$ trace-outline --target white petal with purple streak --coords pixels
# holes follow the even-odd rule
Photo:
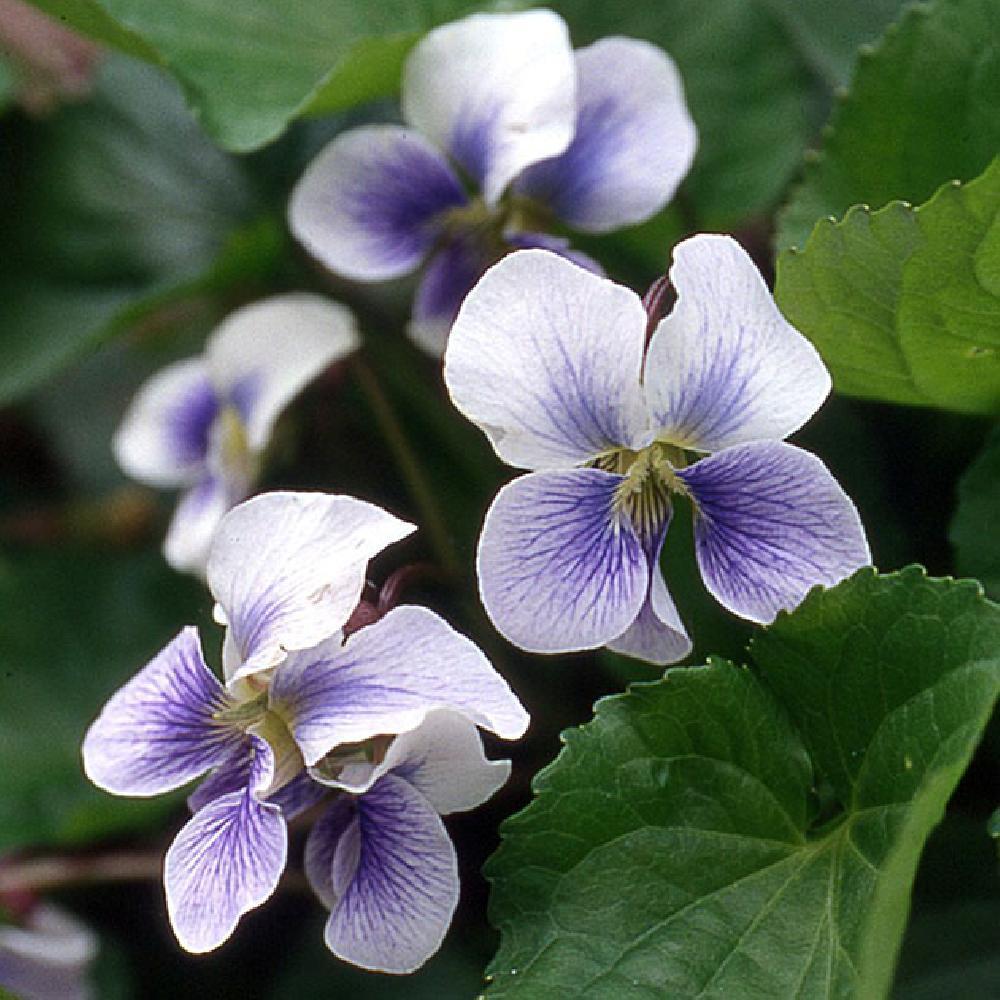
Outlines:
[[[237,482],[229,482],[217,476],[207,475],[182,496],[171,519],[163,548],[165,560],[175,569],[204,576],[211,544],[216,530],[224,515],[246,495],[244,484]]]
[[[336,273],[358,280],[383,280],[408,274],[420,264],[441,233],[442,214],[467,202],[464,190],[442,154],[416,131],[392,125],[371,125],[347,131],[333,140],[310,165],[293,192],[289,210],[290,229],[312,255]]]
[[[515,183],[518,190],[548,206],[563,221],[579,231],[603,232],[646,220],[668,202],[691,165],[697,145],[697,131],[685,104],[682,83],[673,61],[659,48],[637,39],[610,37],[575,52],[578,75],[577,117],[573,142],[560,156],[528,168]]]
[[[389,774],[356,801],[357,817],[342,830],[333,851],[329,891],[335,900],[324,937],[330,950],[340,958],[367,969],[399,974],[413,972],[439,949],[459,899],[459,882],[454,848],[438,814],[419,791],[402,778]]]
[[[166,854],[164,874],[168,914],[179,943],[189,952],[200,953],[215,949],[229,937],[243,914],[261,904],[273,893],[285,864],[287,849],[287,828],[278,805],[259,802],[256,794],[270,783],[274,758],[265,741],[253,738],[254,763],[247,788],[227,793],[204,805],[181,830]]]
[[[203,474],[206,467],[210,429],[218,411],[218,403],[204,358],[189,358],[170,365],[154,375],[139,388],[112,440],[112,449],[119,466],[131,477],[156,487],[173,487],[191,485]]]
[[[105,790],[121,795],[150,796],[178,788],[226,759],[243,738],[240,732],[216,723],[213,714],[226,706],[223,688],[204,662],[196,628],[186,627],[151,662],[112,696],[85,736],[82,749],[84,769],[90,780]]]
[[[614,497],[623,477],[595,469],[526,474],[501,489],[487,513],[479,544],[477,566],[481,597],[494,626],[515,645],[532,652],[553,653],[600,647],[620,635],[635,619],[644,603],[649,577],[648,560],[631,522],[615,513]]]
[[[477,646],[429,610],[415,606],[398,606],[385,617],[351,635],[343,645],[338,638],[289,656],[271,679],[270,705],[285,721],[301,749],[307,765],[312,766],[337,745],[361,742],[380,734],[395,734],[414,729],[435,709],[450,709],[507,739],[520,737],[528,726],[528,716],[503,678],[498,674]]]
[[[677,473],[687,486],[696,507],[695,540],[698,563],[708,590],[729,610],[753,621],[768,623],[780,610],[794,608],[814,585],[831,586],[871,560],[861,521],[853,504],[818,458],[784,442],[758,442],[727,449],[708,457]]]
[[[320,296],[304,293],[291,293],[262,300],[232,312],[215,330],[208,340],[206,352],[212,377],[220,398],[236,409],[245,427],[248,445],[251,451],[261,451],[267,443],[274,422],[282,410],[303,387],[333,362],[347,355],[359,346],[360,340],[353,315],[346,307]]]
[[[664,438],[683,447],[707,452],[754,440],[782,440],[801,426],[816,411],[830,391],[831,379],[815,348],[783,318],[759,272],[745,251],[730,237],[704,234],[689,238],[674,248],[674,262],[669,273],[679,298],[672,312],[661,322],[650,343],[645,369],[645,382],[650,412]]]
[[[274,492],[260,495],[238,506],[222,520],[210,553],[207,574],[209,586],[229,627],[230,646],[239,653],[239,662],[225,665],[229,682],[279,664],[290,650],[306,649],[340,630],[359,601],[369,560],[386,546],[410,534],[415,528],[376,506],[351,497],[309,493]]]
[[[476,727],[461,715],[446,711],[436,711],[429,714],[418,728],[398,736],[392,742],[383,760],[377,764],[347,764],[338,779],[330,784],[357,794],[365,792],[385,774],[392,773],[405,779],[419,791],[439,814],[445,815],[474,808],[492,796],[506,781],[510,773],[510,761],[490,761],[484,755],[481,737]]]
[[[575,115],[576,68],[565,22],[551,11],[539,10],[514,13],[477,14],[432,30],[413,50],[404,67],[402,86],[403,118],[447,150],[482,188],[487,204],[495,204],[512,178],[529,165],[562,152],[572,138]]]
[[[640,383],[646,315],[638,295],[545,250],[522,250],[507,257],[491,268],[466,298],[450,336],[444,363],[445,380],[455,406],[487,434],[501,460],[521,468],[563,468],[583,463],[612,448],[623,446],[640,447],[647,442],[647,418]]]

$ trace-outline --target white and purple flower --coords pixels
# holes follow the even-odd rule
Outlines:
[[[226,686],[206,666],[196,629],[187,627],[110,700],[87,732],[83,747],[84,770],[95,784],[118,795],[148,796],[175,789],[209,773],[188,800],[193,814],[167,852],[164,875],[169,917],[180,944],[192,952],[210,951],[229,937],[242,915],[271,896],[286,863],[287,823],[330,791],[309,776],[308,767],[329,778],[348,765],[348,780],[367,759],[389,761],[365,787],[354,785],[369,834],[399,774],[409,773],[389,740],[420,728],[437,712],[455,713],[465,727],[483,726],[504,738],[518,738],[527,727],[527,714],[479,649],[429,610],[403,606],[344,638],[343,629],[360,598],[368,558],[412,529],[380,509],[352,498],[305,494],[264,494],[237,507],[223,519],[208,562],[208,578],[227,629],[224,651]],[[410,897],[396,897],[381,918],[420,924],[429,913],[451,915],[455,885],[440,883],[441,899],[428,900],[425,894],[438,885],[441,844],[429,855],[420,837],[384,848],[392,831],[386,825],[365,856],[365,886],[352,895],[352,915],[340,918],[343,935],[364,938],[389,892],[401,891],[397,862],[414,881]],[[397,972],[402,958],[383,934],[387,952],[379,960],[377,938],[358,963]],[[425,818],[418,805],[414,821],[423,831]],[[481,752],[466,766],[481,767]]]
[[[204,355],[178,361],[155,375],[140,388],[114,438],[113,449],[119,465],[129,476],[153,486],[185,490],[171,523],[163,551],[169,563],[177,569],[203,573],[213,533],[224,513],[249,495],[275,421],[290,400],[327,366],[355,350],[360,342],[353,317],[345,307],[315,295],[300,293],[272,297],[233,312],[209,337]]]
[[[668,202],[690,166],[698,140],[676,68],[665,52],[643,41],[611,36],[574,53],[564,21],[550,10],[476,15],[432,30],[411,52],[402,75],[402,113],[407,126],[371,125],[339,135],[309,167],[293,194],[290,210],[291,229],[310,252],[333,271],[359,281],[380,281],[409,274],[427,262],[413,305],[410,334],[428,352],[439,355],[463,298],[487,267],[513,248],[545,247],[601,272],[598,264],[570,249],[565,240],[546,233],[554,219],[585,232],[604,232],[646,220]],[[463,177],[482,193],[470,196]]]
[[[482,602],[499,631],[520,647],[544,654],[602,646],[658,664],[674,662],[688,654],[691,644],[659,570],[660,553],[672,513],[672,497],[685,496],[694,509],[696,557],[707,589],[730,611],[755,622],[770,622],[780,609],[795,607],[814,584],[831,585],[871,560],[857,510],[817,457],[783,441],[815,413],[830,391],[830,378],[815,348],[783,319],[756,267],[738,244],[726,236],[698,235],[676,246],[670,278],[678,296],[674,309],[658,324],[635,293],[541,250],[516,252],[493,267],[468,296],[455,323],[445,357],[445,380],[457,408],[485,432],[501,460],[530,472],[502,488],[486,516],[477,553]]]

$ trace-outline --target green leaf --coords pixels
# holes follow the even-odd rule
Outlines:
[[[238,4],[225,0],[90,0],[88,6],[104,14],[103,23],[91,20],[89,32],[113,45],[112,30],[138,41],[179,79],[200,122],[225,147],[239,152],[256,149],[278,136],[291,120],[308,110],[326,112],[397,89],[399,70],[408,47],[428,28],[463,15],[480,5],[470,0],[386,0],[380,3],[358,3],[354,0],[242,0]],[[66,0],[45,0],[45,9],[67,11],[76,5]],[[73,23],[88,31],[79,14]]]
[[[486,868],[494,886],[490,915],[504,934],[487,996],[553,1000],[571,997],[648,1000],[653,997],[881,997],[887,991],[919,852],[973,751],[1000,688],[1000,610],[984,600],[974,584],[927,579],[917,568],[882,578],[866,569],[831,591],[814,591],[793,615],[784,614],[752,644],[765,685],[751,672],[718,659],[704,667],[669,669],[663,679],[598,703],[595,721],[563,735],[567,747],[535,781],[536,801],[504,825],[504,843]],[[816,788],[830,790],[835,799],[817,798]]]
[[[0,575],[0,755],[4,762],[0,808],[0,852],[16,847],[81,843],[155,822],[177,803],[175,798],[131,799],[113,797],[89,784],[81,771],[80,746],[86,729],[106,699],[207,603],[197,584],[168,570],[158,552],[128,553],[59,550],[10,555]]]
[[[967,413],[1000,414],[1000,185],[1000,157],[979,177],[965,185],[946,184],[926,204],[914,209],[897,201],[874,213],[860,207],[852,209],[841,222],[820,221],[803,251],[787,250],[778,259],[775,297],[786,317],[816,345],[830,369],[838,392],[904,404],[936,406]]]
[[[5,362],[0,378],[0,403],[22,396],[71,361],[152,310],[222,288],[253,282],[275,265],[284,238],[277,224],[255,219],[260,210],[240,166],[216,149],[194,125],[173,86],[160,72],[125,59],[111,59],[104,68],[97,98],[86,105],[66,109],[43,129],[26,158],[24,190],[9,225],[19,249],[15,264],[0,281],[5,310],[0,318],[0,342]]]
[[[963,476],[958,486],[958,503],[949,533],[955,552],[956,571],[961,575],[979,578],[990,597],[1000,597],[1000,541],[996,529],[998,512],[1000,512],[1000,427],[993,431],[982,451]]]
[[[781,217],[777,241],[779,247],[803,246],[815,223],[821,218],[840,215],[859,202],[880,208],[893,200],[925,201],[942,183],[955,179],[967,181],[981,173],[1000,148],[1000,118],[995,111],[1000,88],[1000,7],[990,0],[942,0],[909,8],[876,48],[862,52],[849,93],[833,115],[820,157],[807,165],[805,178]]]

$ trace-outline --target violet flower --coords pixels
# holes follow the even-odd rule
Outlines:
[[[309,167],[291,197],[290,227],[309,252],[333,271],[359,281],[379,281],[406,275],[426,264],[414,302],[410,334],[426,351],[439,356],[462,299],[485,269],[511,249],[539,246],[557,251],[599,272],[601,267],[548,232],[554,219],[583,232],[604,232],[647,219],[667,203],[692,162],[697,140],[675,66],[666,54],[643,40],[608,37],[574,53],[564,21],[549,10],[475,15],[434,29],[413,49],[403,69],[402,92],[403,125],[370,125],[337,136]],[[482,194],[469,194],[463,176]]]
[[[119,466],[132,477],[153,486],[185,489],[170,526],[163,550],[167,561],[177,569],[203,573],[213,533],[225,512],[249,495],[274,424],[284,407],[324,368],[358,348],[359,339],[351,313],[344,307],[315,295],[299,293],[272,297],[234,311],[209,337],[204,355],[175,362],[148,380],[139,390],[112,442]]]
[[[538,249],[516,253],[494,266],[467,297],[451,335],[445,358],[445,379],[455,405],[485,432],[501,460],[532,472],[503,487],[487,513],[477,553],[482,602],[499,631],[523,649],[548,653],[605,646],[659,664],[681,660],[691,644],[658,568],[675,495],[687,497],[694,510],[696,556],[706,587],[726,609],[755,622],[770,622],[781,608],[793,608],[814,584],[832,585],[871,559],[856,508],[816,457],[783,441],[814,413],[830,391],[830,378],[815,348],[783,319],[758,271],[741,247],[729,237],[700,234],[677,245],[669,276],[678,295],[676,306],[645,340],[650,320],[637,294]]]

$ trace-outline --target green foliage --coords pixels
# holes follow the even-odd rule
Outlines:
[[[167,569],[159,553],[117,554],[102,550],[68,552],[62,549],[9,556],[0,575],[0,633],[3,637],[0,665],[0,755],[4,762],[4,791],[0,799],[0,852],[14,847],[80,843],[154,822],[177,804],[175,798],[120,799],[94,788],[81,773],[80,746],[85,730],[106,699],[153,655],[195,612],[201,588]]]
[[[816,344],[833,375],[836,388],[844,393],[899,403],[937,406],[967,413],[1000,414],[1000,194],[1000,158],[978,178],[965,185],[946,184],[928,203],[915,209],[897,201],[874,213],[854,207],[841,222],[821,221],[802,251],[788,250],[779,257],[775,296],[786,317]]]
[[[861,52],[849,93],[832,118],[819,158],[808,164],[804,180],[780,220],[778,247],[803,246],[816,221],[824,217],[841,215],[858,202],[878,208],[897,198],[917,202],[926,200],[941,183],[955,179],[967,181],[980,174],[1000,148],[1000,117],[995,113],[1000,87],[1000,8],[990,0],[941,0],[911,7],[875,48]]]
[[[253,219],[261,210],[240,167],[215,148],[195,126],[171,84],[159,72],[120,58],[105,65],[98,94],[93,103],[66,109],[34,138],[34,167],[23,179],[8,238],[19,248],[16,264],[0,275],[0,290],[5,306],[0,322],[0,337],[5,363],[0,378],[0,403],[21,396],[112,334],[173,301],[201,296],[211,291],[251,283],[272,268],[284,241],[273,225]]]
[[[950,538],[954,547],[957,573],[979,578],[989,595],[995,599],[1000,596],[1000,536],[996,530],[1000,513],[1000,429],[995,429],[983,450],[961,479],[958,489],[958,503],[950,529]]]
[[[501,950],[491,967],[490,997],[591,998],[835,996],[880,997],[886,992],[905,919],[917,857],[980,737],[1000,687],[1000,610],[986,602],[973,584],[929,580],[916,568],[883,578],[866,569],[831,591],[814,591],[794,614],[783,615],[752,644],[761,677],[719,659],[699,668],[673,668],[663,679],[598,703],[596,721],[564,735],[566,748],[535,781],[536,801],[504,826],[504,844],[487,867],[494,886],[491,916],[504,933]]]

